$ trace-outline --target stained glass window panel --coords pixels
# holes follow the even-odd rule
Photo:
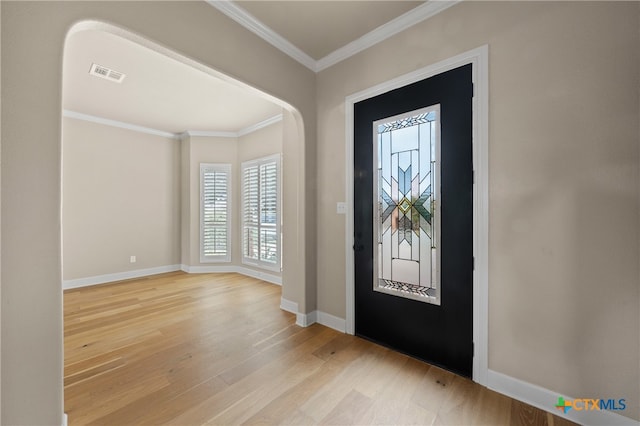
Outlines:
[[[439,105],[374,122],[374,163],[377,173],[374,190],[375,210],[375,234],[377,238],[375,258],[377,275],[374,279],[374,290],[436,304],[440,304],[439,271],[439,182],[440,178],[439,147]]]

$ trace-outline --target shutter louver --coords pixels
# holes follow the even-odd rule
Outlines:
[[[279,202],[279,158],[270,157],[265,159],[253,161],[243,165],[243,261],[273,269],[280,269],[280,233]]]
[[[201,165],[201,259],[206,260],[229,260],[229,214],[230,202],[229,198],[230,166],[224,165],[217,167],[213,165]]]
[[[243,219],[244,226],[243,233],[243,250],[245,258],[259,260],[259,250],[258,246],[259,242],[258,232],[259,222],[259,176],[257,167],[246,167],[243,173],[243,202],[244,206]]]
[[[278,198],[277,189],[277,173],[276,162],[260,165],[260,212],[261,218],[260,241],[260,260],[271,263],[276,263],[278,259],[277,252],[277,236],[276,232],[277,210],[277,202]]]

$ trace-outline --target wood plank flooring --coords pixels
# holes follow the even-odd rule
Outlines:
[[[296,327],[294,315],[280,310],[280,287],[236,274],[188,274],[177,272],[110,284],[64,291],[65,409],[70,425],[119,425],[290,424],[307,425],[386,424],[455,425],[567,425],[572,423],[489,390],[459,376],[353,336],[343,334],[317,324],[306,328]]]

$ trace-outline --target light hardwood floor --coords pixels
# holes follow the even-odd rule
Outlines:
[[[64,295],[65,368],[64,372],[65,408],[70,425],[134,425],[157,424],[188,425],[215,424],[334,424],[569,425],[567,421],[489,390],[459,376],[353,336],[343,334],[317,324],[304,328],[295,326],[295,316],[279,309],[280,287],[236,274],[214,274],[192,275],[176,272],[146,278],[66,291]]]

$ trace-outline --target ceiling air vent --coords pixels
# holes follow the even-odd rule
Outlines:
[[[121,83],[125,77],[125,74],[103,66],[93,63],[89,72],[91,75],[106,79],[114,82]]]

